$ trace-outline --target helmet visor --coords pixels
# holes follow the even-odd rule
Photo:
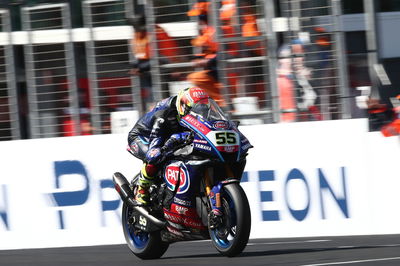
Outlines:
[[[194,104],[190,111],[191,114],[198,116],[200,116],[205,119],[209,121],[216,120],[228,120],[224,113],[223,112],[215,101],[211,99],[207,99],[207,101],[200,101]]]

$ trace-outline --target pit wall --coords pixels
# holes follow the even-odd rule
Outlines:
[[[303,237],[318,236],[351,235],[400,234],[400,214],[398,207],[400,200],[400,176],[398,168],[400,161],[400,142],[398,137],[383,138],[379,132],[368,133],[367,121],[363,119],[248,126],[239,127],[255,147],[249,153],[247,166],[241,183],[247,194],[251,206],[252,220],[251,238]],[[111,181],[112,174],[118,170],[130,180],[138,171],[142,163],[126,151],[126,134],[103,135],[0,142],[0,249],[13,249],[116,244],[125,243],[120,222],[122,205]]]

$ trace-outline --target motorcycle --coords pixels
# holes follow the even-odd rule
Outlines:
[[[252,146],[247,139],[237,128],[237,124],[229,120],[218,106],[215,101],[211,100],[209,105],[201,104],[195,104],[189,113],[180,119],[180,124],[191,132],[191,138],[165,156],[164,166],[159,172],[159,177],[149,189],[150,197],[150,204],[146,207],[138,206],[134,200],[134,195],[138,185],[139,173],[129,183],[122,173],[116,172],[113,176],[115,187],[123,201],[122,212],[122,223],[124,235],[128,246],[135,255],[142,259],[153,259],[160,258],[166,251],[170,244],[180,241],[185,241],[211,239],[214,246],[221,254],[230,257],[240,254],[248,243],[251,226],[251,215],[248,200],[244,191],[240,185],[240,180],[245,166],[247,153]]]

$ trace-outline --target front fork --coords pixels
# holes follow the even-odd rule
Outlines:
[[[211,212],[221,214],[221,199],[220,194],[222,186],[222,183],[220,182],[216,185],[212,187],[212,183],[209,171],[205,171],[205,177],[206,193],[210,202],[211,208]]]
[[[221,191],[224,185],[231,183],[237,183],[241,181],[234,178],[232,172],[228,166],[226,166],[226,173],[228,174],[228,178],[224,180],[219,182],[212,187],[211,177],[207,170],[205,174],[205,178],[206,192],[211,206],[211,210],[208,216],[210,229],[214,229],[221,225],[223,221],[223,215],[221,195]]]

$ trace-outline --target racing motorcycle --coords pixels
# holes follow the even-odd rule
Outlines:
[[[189,113],[180,120],[181,125],[191,132],[191,138],[168,154],[155,182],[150,188],[150,204],[146,207],[138,206],[134,200],[134,195],[138,185],[139,175],[135,176],[130,183],[120,172],[114,173],[113,178],[115,187],[123,201],[122,212],[122,223],[124,235],[128,246],[135,255],[142,259],[153,259],[160,258],[166,251],[172,242],[211,239],[214,246],[221,254],[231,257],[240,254],[248,243],[251,225],[251,215],[248,200],[244,191],[240,185],[240,180],[245,166],[247,153],[252,146],[244,135],[239,131],[235,122],[229,120],[218,106],[215,101],[211,100],[209,105],[195,104]]]

